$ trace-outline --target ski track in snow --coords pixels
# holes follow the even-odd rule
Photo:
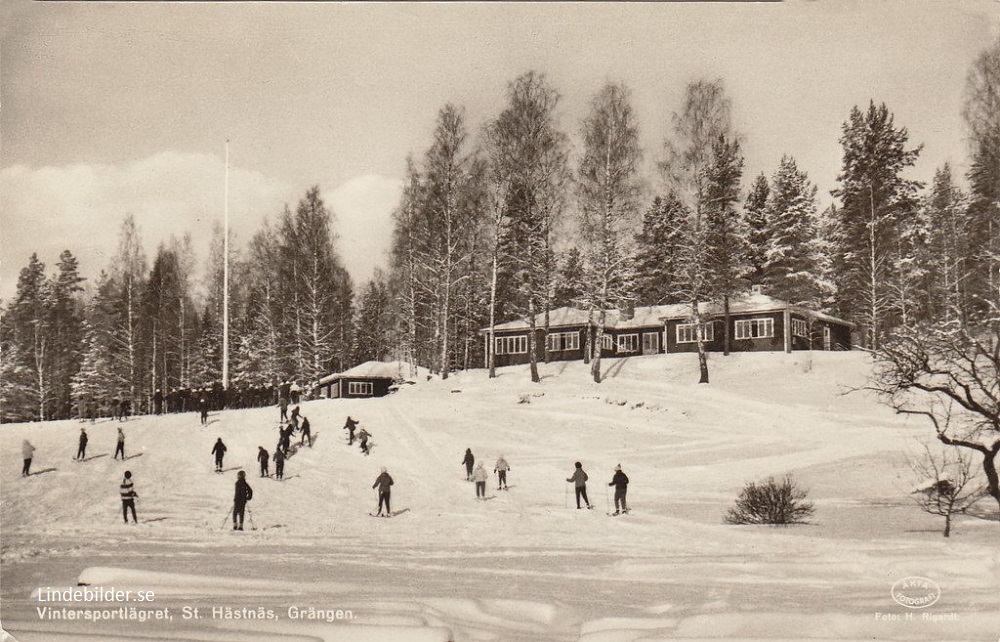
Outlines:
[[[959,517],[951,541],[940,537],[941,523],[911,505],[904,450],[931,435],[927,426],[895,416],[864,393],[841,395],[843,388],[862,384],[871,360],[861,353],[765,354],[711,356],[712,385],[698,386],[693,355],[668,355],[608,363],[605,382],[593,385],[582,363],[540,364],[544,380],[531,385],[523,367],[506,368],[492,381],[481,371],[454,374],[446,381],[423,381],[384,399],[311,401],[301,404],[317,436],[315,448],[294,447],[282,482],[258,477],[257,445],[273,453],[275,408],[213,413],[211,426],[201,427],[196,413],[137,418],[125,424],[127,462],[96,455],[113,452],[117,422],[6,425],[0,433],[3,625],[21,640],[122,640],[141,634],[150,639],[243,640],[327,640],[580,640],[606,642],[664,639],[838,639],[995,640],[1000,627],[1000,562],[994,522]],[[157,606],[261,606],[280,613],[277,622],[203,621],[132,625],[39,621],[30,592],[39,586],[72,586],[79,581],[106,582],[158,592]],[[818,511],[811,525],[783,528],[726,526],[722,518],[746,481],[788,473],[808,489]],[[906,624],[876,621],[874,613],[900,612],[888,594],[893,582],[910,575],[932,577],[943,589],[939,613],[958,613],[957,622]],[[228,515],[238,468],[245,470],[254,493],[244,533],[233,533]],[[630,478],[630,515],[609,520],[611,470],[620,462]],[[350,622],[305,622],[284,617],[290,605],[352,610],[358,617]],[[477,501],[460,460],[467,446],[488,469],[490,501]],[[393,519],[370,519],[377,505],[371,484],[382,465],[393,475]],[[122,526],[118,486],[125,468],[134,473],[140,525]],[[590,476],[588,494],[597,511],[577,511],[566,479],[579,459]],[[345,416],[358,418],[377,444],[369,458],[346,444]],[[53,471],[20,479],[20,441],[26,437],[38,448],[32,469]],[[500,452],[510,461],[509,492],[496,492],[493,465]],[[223,475],[215,474],[209,450],[220,435],[228,446]],[[89,462],[72,462],[80,426],[90,433]]]

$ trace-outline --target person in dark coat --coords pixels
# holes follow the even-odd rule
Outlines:
[[[283,480],[284,466],[286,456],[280,445],[275,451],[273,458],[275,465],[275,480]]]
[[[154,411],[156,415],[160,415],[163,411],[163,407],[164,397],[162,392],[160,389],[156,389],[154,396]]]
[[[349,432],[349,446],[352,445],[355,437],[355,430],[358,423],[357,421],[348,416],[344,426]]]
[[[569,482],[573,482],[575,488],[577,509],[581,508],[580,501],[582,497],[588,508],[592,508],[586,493],[586,483],[589,477],[582,468],[581,462],[575,462],[575,470],[572,476],[565,481]]]
[[[302,417],[300,446],[304,444],[308,439],[308,444],[311,449],[311,445],[312,446],[311,429],[309,421],[307,417],[303,416]]]
[[[130,401],[127,399],[122,399],[120,402],[120,419],[123,421],[128,421],[130,414]]]
[[[288,399],[283,397],[279,400],[280,416],[279,421],[284,422],[288,420]]]
[[[114,459],[118,459],[117,458],[120,453],[123,462],[125,460],[124,449],[125,436],[122,428],[119,426],[118,431],[115,454],[114,455]]]
[[[373,489],[378,487],[378,511],[377,516],[383,516],[383,504],[385,508],[385,517],[392,517],[390,504],[391,488],[394,482],[388,473],[386,468],[382,467],[379,475],[376,479],[372,487]]]
[[[206,398],[204,394],[199,396],[198,405],[200,413],[201,424],[206,426],[208,415],[208,403]]]
[[[280,429],[280,447],[286,457],[290,447],[290,441],[292,433],[294,429],[290,423],[285,427]]]
[[[614,501],[615,505],[615,510],[614,515],[618,515],[621,513],[628,512],[626,501],[627,488],[629,480],[622,469],[620,464],[615,467],[615,473],[612,480],[608,485],[615,487]]]
[[[297,404],[292,410],[290,416],[290,422],[294,429],[298,430],[299,425],[298,421],[300,416],[300,409]]]
[[[219,437],[211,452],[215,458],[215,468],[216,472],[222,472],[223,466],[223,458],[227,449],[223,442],[221,437]]]
[[[139,497],[134,490],[134,484],[131,478],[132,476],[131,471],[125,471],[123,480],[120,486],[120,494],[122,502],[122,507],[124,523],[128,524],[128,512],[131,511],[133,523],[137,523],[135,504],[135,499]]]
[[[238,474],[238,478],[235,485],[235,491],[233,511],[233,530],[243,530],[243,526],[246,503],[252,499],[253,493],[252,489],[246,481],[245,476],[245,472],[241,470]]]
[[[76,460],[84,460],[86,455],[86,449],[88,441],[88,437],[85,429],[81,428],[81,433],[79,437],[79,441],[78,452],[76,456]]]
[[[462,462],[465,466],[467,475],[467,482],[472,480],[473,467],[475,462],[475,459],[471,451],[471,448],[467,448],[464,458]]]
[[[263,446],[259,446],[258,460],[260,465],[260,476],[265,477],[269,476],[269,464],[270,456],[267,450]]]

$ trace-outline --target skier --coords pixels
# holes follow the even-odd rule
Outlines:
[[[608,485],[615,486],[615,493],[614,497],[615,509],[613,515],[617,515],[628,512],[626,501],[626,496],[629,479],[622,470],[622,468],[620,464],[615,467],[615,473],[612,480]]]
[[[301,431],[300,446],[308,440],[308,444],[311,449],[312,443],[310,424],[307,417],[303,416],[302,419]]]
[[[288,420],[288,398],[282,397],[279,402],[280,412],[280,417],[279,421],[283,422]]]
[[[486,471],[482,462],[477,464],[472,477],[475,483],[476,491],[476,498],[486,499],[485,491],[486,483],[489,474]]]
[[[130,471],[125,471],[123,480],[120,486],[120,491],[124,523],[128,524],[128,512],[131,510],[134,525],[137,523],[135,504],[135,499],[139,497],[134,490],[134,485],[131,479],[132,475]]]
[[[588,508],[592,508],[586,493],[586,483],[589,477],[582,468],[581,462],[575,462],[575,470],[572,476],[565,481],[570,482],[574,482],[576,497],[577,510],[581,508],[580,502],[581,496]]]
[[[507,490],[507,484],[506,475],[510,468],[508,463],[502,454],[500,454],[497,460],[494,471],[498,476],[498,490],[502,489]]]
[[[269,476],[269,464],[270,456],[267,450],[263,446],[259,446],[258,460],[260,465],[260,476],[265,477]]]
[[[367,456],[370,451],[368,444],[368,440],[371,435],[367,431],[365,428],[361,428],[358,434],[358,436],[360,443],[360,447],[363,453]]]
[[[78,452],[76,456],[76,459],[81,461],[85,459],[86,448],[88,440],[87,434],[84,428],[81,428],[81,433],[79,437],[79,443]]]
[[[164,396],[161,390],[157,389],[154,395],[154,410],[156,415],[162,414],[163,410],[163,406]]]
[[[280,447],[275,450],[273,458],[275,465],[275,480],[283,480],[284,464],[286,457],[285,452]]]
[[[467,448],[464,458],[462,462],[465,466],[467,475],[466,480],[471,482],[472,476],[473,468],[475,460],[470,448]]]
[[[224,455],[227,449],[223,442],[221,437],[219,437],[211,452],[215,457],[215,472],[222,472]]]
[[[252,499],[253,493],[252,489],[245,479],[245,472],[241,470],[238,474],[238,478],[235,485],[235,491],[233,511],[233,530],[243,530],[243,526],[246,503]]]
[[[294,429],[290,423],[285,427],[280,430],[280,447],[286,457],[291,444],[290,443],[291,435]]]
[[[208,403],[203,393],[199,398],[198,404],[200,413],[201,424],[206,426],[208,415]]]
[[[122,399],[120,402],[120,416],[122,421],[128,421],[130,414],[130,401],[127,399]]]
[[[118,455],[121,454],[123,462],[125,460],[124,449],[124,444],[125,438],[123,430],[121,427],[118,427],[118,431],[116,448],[114,456],[114,459],[117,459]]]
[[[300,414],[300,409],[297,404],[292,410],[290,417],[291,424],[294,428],[294,430],[298,430],[298,421]]]
[[[391,487],[394,483],[386,468],[382,466],[380,474],[376,479],[372,487],[373,489],[378,487],[378,511],[377,516],[382,516],[382,508],[384,503],[386,513],[384,517],[391,517],[390,499]]]
[[[349,431],[349,446],[353,444],[355,430],[358,422],[354,420],[348,415],[344,428]]]
[[[35,448],[26,438],[22,444],[23,467],[22,472],[22,476],[30,476],[30,468]]]

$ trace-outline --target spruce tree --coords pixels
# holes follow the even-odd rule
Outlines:
[[[747,278],[750,284],[764,284],[764,266],[767,259],[767,251],[770,243],[767,207],[771,189],[766,176],[762,173],[755,178],[744,204],[744,227],[746,231],[746,250]]]

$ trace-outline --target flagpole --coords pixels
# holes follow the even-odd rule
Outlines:
[[[229,142],[227,138],[225,150],[225,191],[224,222],[224,248],[223,303],[223,346],[222,375],[222,386],[224,391],[228,391],[229,385],[229,210],[228,205],[229,183]]]

